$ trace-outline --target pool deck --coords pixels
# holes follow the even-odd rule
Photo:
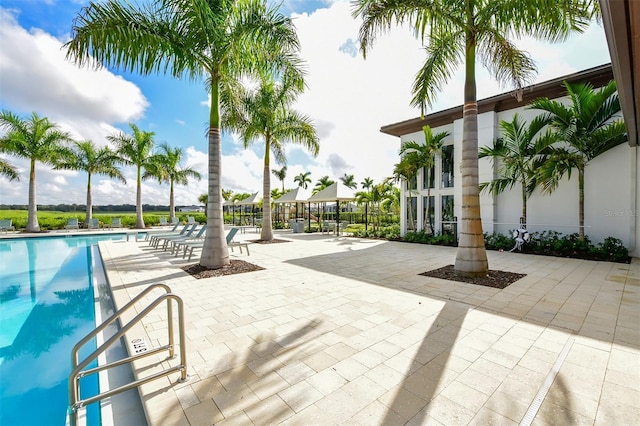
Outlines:
[[[277,238],[291,240],[281,244],[250,244],[251,255],[230,252],[232,259],[241,259],[266,268],[262,271],[198,280],[179,269],[189,262],[148,246],[146,241],[101,241],[100,248],[117,305],[121,306],[153,282],[165,282],[184,300],[189,381],[176,384],[177,373],[140,387],[148,419],[151,425],[416,425],[519,424],[550,425],[569,424],[640,425],[640,260],[635,258],[631,265],[488,251],[490,268],[528,274],[524,278],[502,290],[426,277],[417,274],[453,263],[455,248],[275,231]],[[127,341],[142,337],[153,348],[166,343],[166,311],[160,308],[127,333]],[[140,378],[177,362],[156,354],[135,363]],[[237,234],[237,240],[258,239],[258,233]]]

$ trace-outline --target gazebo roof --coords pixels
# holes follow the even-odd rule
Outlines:
[[[236,203],[236,205],[252,205],[259,204],[262,200],[262,195],[261,191],[259,191],[254,193],[249,197],[243,200]]]
[[[343,201],[351,201],[355,199],[355,190],[351,189],[340,182],[335,182],[335,183],[320,191],[310,197],[307,201],[312,202],[320,202]]]
[[[286,203],[305,202],[308,200],[312,193],[308,190],[300,187],[298,187],[275,199],[273,203]]]

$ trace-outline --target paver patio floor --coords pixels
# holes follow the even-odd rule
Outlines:
[[[234,251],[230,256],[262,266],[264,270],[243,274],[197,280],[179,269],[188,262],[152,248],[145,242],[101,242],[100,248],[117,305],[121,306],[153,282],[165,282],[184,300],[189,381],[176,384],[177,373],[140,387],[149,423],[156,425],[343,425],[590,424],[607,425],[640,424],[640,263],[637,258],[631,265],[488,251],[490,268],[529,274],[503,290],[425,277],[417,274],[453,263],[455,248],[317,235],[282,233],[276,237],[292,241],[279,244],[250,244],[251,256]],[[166,311],[160,308],[129,332],[126,339],[144,338],[152,348],[166,343]],[[140,378],[176,362],[157,355],[135,363]],[[238,234],[239,239],[258,239],[258,233]]]

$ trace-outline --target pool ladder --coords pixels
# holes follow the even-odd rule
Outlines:
[[[180,297],[172,293],[170,288],[165,283],[156,283],[148,287],[81,340],[74,347],[72,353],[72,370],[69,376],[68,384],[69,398],[68,417],[70,426],[76,426],[78,415],[78,410],[89,404],[128,390],[178,371],[181,373],[178,382],[188,381],[186,357],[184,314],[183,302]],[[168,350],[168,359],[175,359],[172,301],[176,302],[178,309],[178,317],[180,361],[178,365],[88,398],[80,399],[80,379],[87,376],[104,370],[131,362],[137,359]],[[168,329],[168,344],[151,350],[144,348],[134,355],[90,369],[84,370],[87,366],[159,305],[166,301],[167,305]],[[96,349],[81,362],[79,362],[79,350],[94,337],[119,318],[136,303],[156,288],[163,288],[166,293],[158,297],[148,306],[133,318],[116,333]]]

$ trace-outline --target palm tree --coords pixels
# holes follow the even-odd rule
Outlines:
[[[154,133],[140,130],[135,124],[131,123],[129,125],[132,131],[132,135],[121,132],[117,134],[107,136],[107,139],[115,145],[117,154],[123,164],[137,167],[136,168],[136,228],[141,229],[145,229],[142,206],[142,191],[141,184],[142,180],[154,177],[154,172],[157,168],[155,161],[151,154],[154,146]]]
[[[170,186],[170,219],[172,222],[175,216],[174,189],[174,184],[187,185],[189,177],[197,180],[201,180],[201,174],[195,170],[189,167],[181,168],[181,164],[183,153],[182,149],[178,147],[172,147],[163,142],[159,147],[160,151],[151,158],[152,168],[148,171],[161,182],[168,182]]]
[[[420,107],[423,113],[426,107],[432,105],[438,91],[446,84],[457,67],[463,63],[465,72],[461,169],[463,174],[461,228],[455,264],[455,273],[468,276],[485,276],[489,270],[484,244],[480,211],[478,176],[478,147],[476,79],[476,61],[477,57],[500,82],[512,84],[519,92],[535,73],[535,65],[527,53],[518,49],[510,37],[529,35],[550,40],[559,40],[567,36],[571,30],[581,30],[587,26],[591,16],[589,5],[594,2],[587,0],[434,0],[427,1],[406,0],[358,0],[353,14],[363,18],[359,38],[364,57],[369,47],[373,45],[377,33],[388,31],[394,23],[410,22],[418,36],[430,43],[425,47],[427,57],[414,82],[412,105]]]
[[[317,182],[312,192],[314,194],[330,186],[336,182],[332,180],[327,176],[322,176]]]
[[[357,188],[357,184],[355,181],[354,175],[353,174],[349,175],[345,173],[340,179],[345,186],[352,189],[356,189]]]
[[[11,181],[15,180],[19,182],[20,176],[16,168],[4,159],[0,158],[0,176],[4,176]],[[2,150],[0,147],[0,153]]]
[[[83,171],[87,173],[87,183],[86,206],[85,223],[88,227],[89,222],[92,217],[92,176],[96,174],[104,175],[118,180],[126,184],[125,178],[117,166],[120,160],[117,154],[108,147],[97,148],[94,142],[90,140],[75,142],[73,148],[65,149],[64,154],[55,163],[54,169],[62,169]]]
[[[254,89],[243,87],[237,87],[232,90],[224,90],[221,97],[223,101],[223,120],[229,128],[238,131],[246,149],[257,140],[264,140],[265,144],[263,175],[263,215],[260,240],[273,241],[270,193],[270,156],[272,153],[279,164],[286,164],[284,149],[286,143],[301,144],[315,156],[319,153],[319,140],[310,118],[291,109],[291,105],[304,87],[300,79],[295,74],[292,79],[288,74],[284,74],[279,81],[275,81],[271,75],[265,74],[260,77],[258,86]],[[283,171],[286,175],[286,166]]]
[[[29,188],[28,201],[28,216],[26,228],[26,232],[40,232],[37,216],[36,191],[36,162],[41,162],[45,164],[52,164],[60,155],[65,143],[71,140],[69,134],[58,129],[57,125],[51,122],[45,117],[41,117],[34,111],[28,119],[23,119],[8,111],[3,110],[0,114],[0,128],[7,132],[0,139],[0,146],[1,152],[30,160]]]
[[[366,190],[370,189],[373,186],[374,182],[372,178],[368,177],[366,177],[361,183],[362,188]]]
[[[273,175],[277,177],[277,179],[281,181],[282,187],[282,192],[283,194],[285,190],[284,183],[286,176],[287,167],[285,166],[284,166],[280,169],[273,169],[272,171]]]
[[[205,79],[209,88],[211,106],[209,119],[208,140],[209,157],[208,180],[207,231],[200,262],[205,268],[219,268],[230,263],[225,236],[221,189],[222,169],[221,165],[220,110],[220,91],[224,86],[237,83],[241,76],[260,69],[283,70],[293,75],[297,71],[299,43],[291,19],[280,14],[274,6],[268,6],[264,0],[225,0],[211,1],[175,0],[126,2],[110,1],[93,3],[83,9],[74,22],[71,39],[66,45],[68,57],[81,65],[109,64],[147,75],[153,73],[169,74],[178,78]]]
[[[434,166],[436,155],[440,153],[444,142],[444,139],[450,135],[449,132],[440,132],[434,135],[430,126],[423,126],[423,132],[425,139],[424,144],[412,141],[406,141],[401,145],[400,156],[410,152],[416,154],[409,157],[416,162],[417,169],[423,169],[427,175],[427,196],[426,213],[423,225],[424,230],[428,223],[434,235],[434,225],[431,219],[430,213],[431,181],[431,171]]]
[[[576,169],[578,173],[579,199],[579,237],[584,240],[584,177],[587,163],[608,150],[627,141],[626,129],[623,121],[613,119],[621,110],[616,88],[616,84],[613,80],[599,90],[595,90],[591,84],[573,84],[564,82],[570,101],[569,105],[546,98],[538,99],[531,103],[530,108],[544,111],[540,121],[549,126],[557,143],[549,147],[549,158],[538,171],[543,191],[548,193],[556,189],[565,173],[570,179],[572,170]]]
[[[500,125],[502,136],[497,139],[492,147],[486,146],[482,147],[479,152],[479,158],[490,157],[495,163],[499,162],[497,178],[489,182],[485,182],[480,185],[480,191],[488,191],[496,195],[519,184],[521,188],[521,198],[522,202],[521,221],[525,226],[527,222],[527,200],[537,185],[536,172],[546,160],[544,145],[549,136],[541,133],[545,125],[540,116],[536,117],[527,127],[526,121],[522,121],[518,114],[514,114],[512,122],[501,121]]]
[[[308,188],[308,184],[312,182],[311,178],[310,177],[311,172],[303,172],[305,173],[301,173],[295,177],[294,178],[294,182],[297,182],[299,187],[306,189]]]
[[[418,155],[416,152],[411,151],[409,152],[405,152],[398,163],[394,165],[393,174],[393,179],[398,182],[402,182],[404,181],[411,200],[414,193],[411,184],[416,178],[419,168],[417,159]],[[416,230],[415,220],[413,216],[413,206],[408,204],[407,208],[409,225],[408,223],[407,229]]]

